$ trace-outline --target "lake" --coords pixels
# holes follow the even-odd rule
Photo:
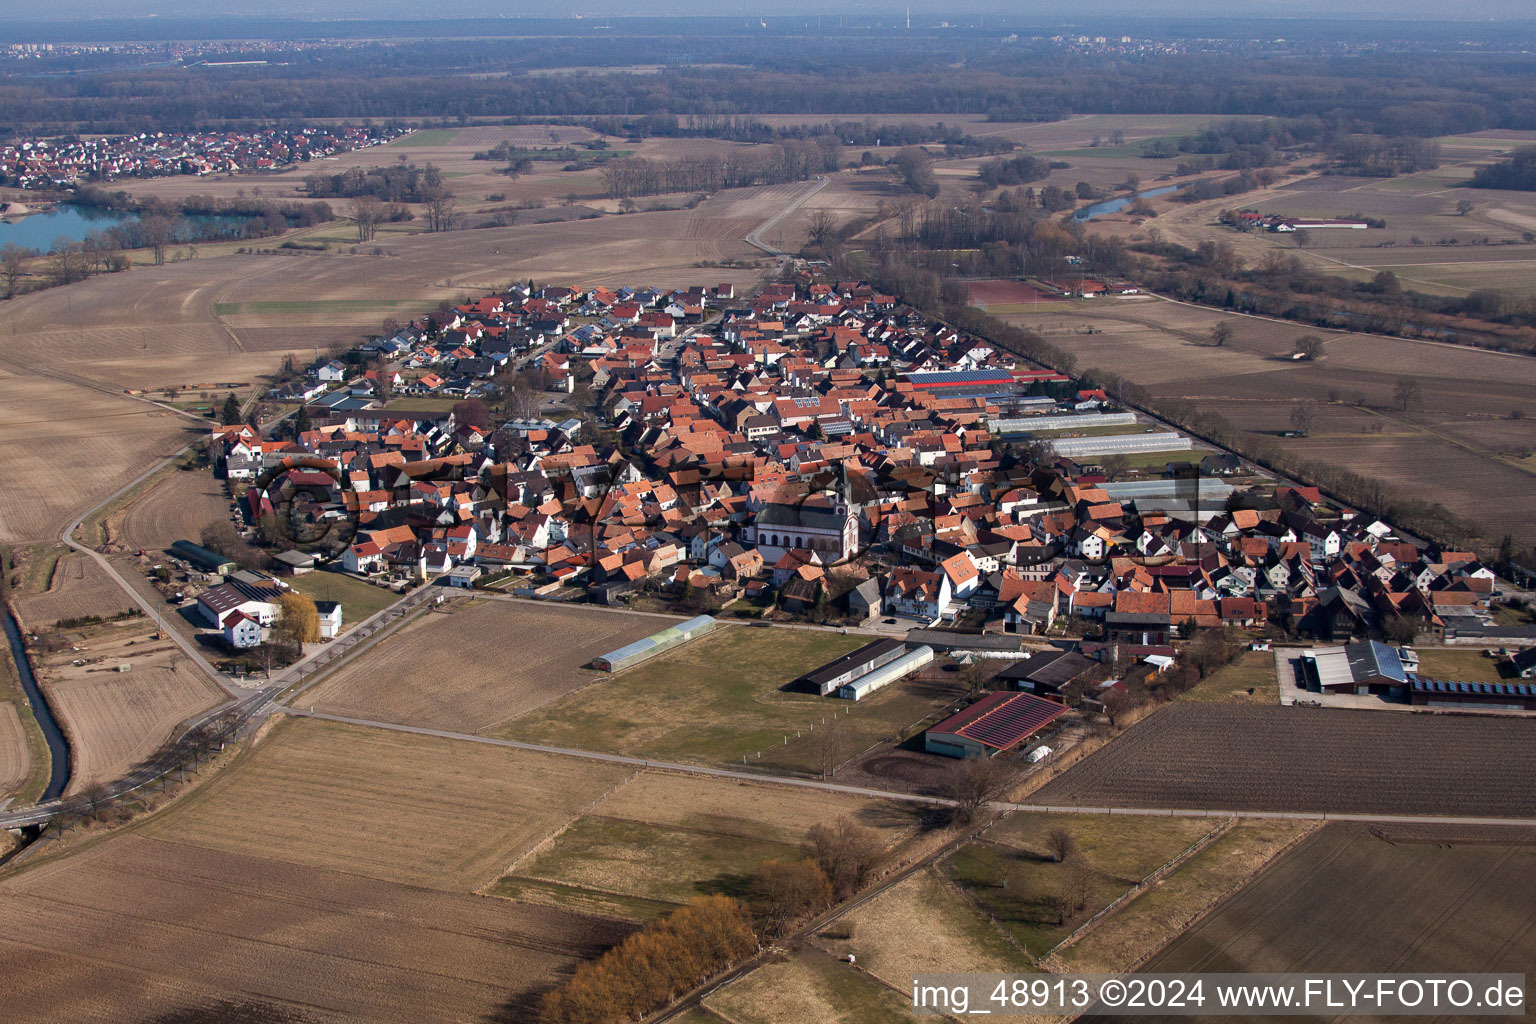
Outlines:
[[[1118,212],[1138,198],[1156,196],[1174,191],[1181,186],[1173,185],[1146,190],[1135,195],[1102,201],[1076,211],[1073,216],[1073,220],[1081,222],[1091,220],[1098,216],[1110,214]]]
[[[80,242],[89,232],[105,230],[117,225],[138,220],[140,216],[137,212],[112,210],[99,207],[60,203],[51,211],[32,214],[18,220],[0,220],[0,247],[10,243],[45,252],[61,237]],[[186,215],[182,219],[199,227],[215,225],[237,228],[251,218],[238,215]]]

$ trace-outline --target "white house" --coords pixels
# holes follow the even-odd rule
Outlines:
[[[236,610],[226,618],[223,631],[225,641],[232,647],[238,649],[247,649],[259,646],[263,638],[263,628],[258,621]]]
[[[332,360],[317,368],[314,372],[317,379],[325,383],[337,383],[344,382],[347,377],[347,369],[346,365],[336,360]]]
[[[319,616],[319,626],[322,639],[333,639],[341,632],[342,619],[342,607],[339,602],[329,601],[316,601],[315,605]]]

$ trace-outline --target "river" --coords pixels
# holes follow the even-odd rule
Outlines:
[[[1099,216],[1116,213],[1131,203],[1137,198],[1159,196],[1176,190],[1181,186],[1171,185],[1147,190],[1134,195],[1107,200],[1096,203],[1075,212],[1072,219],[1083,223]]]
[[[30,702],[33,714],[42,732],[50,755],[51,769],[49,781],[41,797],[41,801],[52,800],[61,795],[69,782],[71,765],[68,745],[45,699],[39,689],[22,642],[18,624],[7,607],[0,611],[4,630],[20,678],[23,691]]]

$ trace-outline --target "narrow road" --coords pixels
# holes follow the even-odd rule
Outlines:
[[[803,779],[650,759],[642,757],[569,748],[327,714],[301,708],[284,708],[287,713],[333,722],[594,761],[740,781],[802,788],[856,796],[936,806],[950,806],[953,802],[945,799],[812,779]],[[1238,817],[1314,821],[1352,821],[1389,824],[1494,825],[1536,826],[1536,818],[1500,818],[1461,816],[1427,816],[1350,813],[1255,811],[1218,808],[1187,809],[1052,805],[997,802],[991,805],[995,810],[1034,813],[1069,813],[1192,818]]]
[[[814,185],[743,237],[746,243],[772,256],[785,257],[791,254],[765,244],[760,236],[773,228],[798,209],[807,201],[827,186],[829,179],[825,176],[818,176]]]

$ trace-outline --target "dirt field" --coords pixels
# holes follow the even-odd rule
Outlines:
[[[558,829],[627,774],[625,769],[456,741],[305,720],[284,721],[244,760],[149,824],[147,832],[155,837],[236,853],[277,857],[298,864],[342,870],[409,884],[466,891],[488,884],[516,859]]]
[[[800,843],[811,826],[847,816],[884,834],[892,847],[914,836],[921,825],[921,810],[911,805],[821,791],[647,771],[626,782],[588,810],[591,814],[668,826],[716,831],[737,836],[781,843]]]
[[[1146,965],[1148,972],[1424,972],[1523,972],[1536,958],[1536,891],[1528,882],[1536,863],[1536,848],[1478,835],[1465,842],[1454,830],[1432,838],[1404,838],[1338,822],[1319,831]]]
[[[1536,542],[1536,522],[1528,513],[1536,494],[1536,474],[1515,464],[1532,446],[1527,422],[1536,414],[1536,361],[1522,356],[1387,337],[1308,330],[1304,327],[1145,298],[1102,299],[1078,310],[1011,317],[1010,321],[1033,327],[1076,354],[1080,369],[1098,368],[1124,374],[1161,398],[1195,399],[1249,433],[1312,460],[1337,462],[1384,481],[1406,494],[1428,497],[1477,525],[1492,544],[1506,532],[1525,543]],[[1276,435],[1290,428],[1290,412],[1301,397],[1322,402],[1316,426],[1307,438],[1281,439]],[[1314,362],[1290,360],[1295,339],[1310,332],[1325,337],[1325,356]],[[1418,380],[1423,398],[1410,412],[1397,410],[1393,393],[1400,376]],[[1220,348],[1207,344],[1213,325],[1230,322],[1234,338]],[[1352,404],[1357,394],[1365,399],[1364,408]]]
[[[1536,722],[1526,719],[1386,714],[1368,711],[1178,703],[1163,708],[1034,794],[1030,802],[1061,806],[1113,806],[1403,814],[1526,817],[1536,813],[1536,802],[1527,783],[1536,771]]]
[[[221,484],[207,469],[172,470],[161,480],[106,523],[109,540],[135,550],[139,548],[157,555],[177,540],[186,539],[196,542],[205,525],[228,516],[230,504]]]
[[[934,1019],[916,1015],[911,1008],[910,988],[900,993],[864,971],[839,962],[819,950],[807,947],[788,959],[772,961],[706,998],[704,1005],[738,1024],[802,1024],[813,1021],[824,1024],[884,1024],[891,1021]]]
[[[26,734],[19,718],[16,706],[8,702],[0,703],[0,799],[10,795],[26,781],[31,769],[30,750]]]
[[[817,791],[788,791],[780,787],[646,771],[631,777],[590,807],[564,831],[518,863],[491,890],[494,894],[640,920],[651,919],[703,892],[740,893],[750,872],[766,859],[797,859],[809,827],[847,817],[876,830],[892,853],[933,837],[922,832],[922,810],[917,807]]]
[[[607,676],[581,667],[592,659],[679,621],[668,617],[633,615],[541,603],[488,600],[449,615],[430,613],[384,641],[303,698],[302,704],[333,714],[466,732],[488,731],[584,685],[602,681]]]
[[[103,1021],[191,1020],[301,1022],[463,1020],[527,1021],[538,993],[557,983],[574,962],[591,957],[626,934],[625,925],[562,912],[384,882],[349,873],[127,835],[0,882],[0,974],[7,978],[8,1022]]]
[[[35,661],[42,685],[56,716],[70,739],[72,768],[69,792],[74,793],[90,783],[118,778],[167,739],[178,723],[214,705],[224,695],[168,641],[149,641],[153,628],[141,618],[118,624],[88,627],[75,642],[76,647],[40,657]],[[86,658],[92,663],[76,667],[71,661]],[[123,663],[132,666],[126,673],[115,670]]]
[[[984,917],[933,868],[918,872],[844,917],[854,927],[851,939],[820,938],[817,943],[838,956],[854,951],[859,967],[899,990],[910,991],[912,974],[960,970],[975,972],[1030,972],[1034,969],[1025,953],[1007,939],[1004,933]]]
[[[0,476],[6,483],[0,490],[0,542],[55,540],[60,527],[144,470],[150,463],[171,453],[190,439],[182,419],[138,402],[114,397],[57,380],[20,376],[10,371],[13,347],[8,342],[0,382],[7,399],[0,406]],[[4,306],[21,305],[28,300],[21,299]],[[8,310],[0,309],[0,322]]]
[[[32,629],[50,626],[59,620],[94,616],[106,618],[136,607],[128,596],[94,561],[83,554],[69,553],[58,559],[48,581],[47,589],[39,593],[15,592],[13,602],[23,624]]]

